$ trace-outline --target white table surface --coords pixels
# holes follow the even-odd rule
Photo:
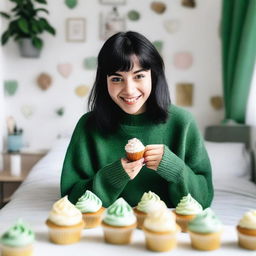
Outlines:
[[[103,237],[103,231],[101,227],[83,230],[81,241],[70,245],[57,245],[48,241],[48,230],[46,226],[42,225],[38,226],[34,226],[34,230],[36,234],[36,241],[34,245],[34,255],[37,256],[55,255],[70,256],[79,256],[84,255],[88,256],[99,255],[123,256],[128,255],[169,255],[171,254],[176,256],[181,255],[223,255],[227,256],[240,255],[238,256],[247,255],[256,255],[256,251],[251,251],[240,248],[237,243],[237,236],[235,227],[231,226],[224,226],[224,231],[222,235],[222,243],[221,248],[213,251],[197,251],[191,247],[188,233],[178,233],[178,247],[168,252],[161,253],[148,251],[145,247],[144,233],[140,230],[136,229],[133,234],[132,244],[126,245],[114,245],[105,243]]]

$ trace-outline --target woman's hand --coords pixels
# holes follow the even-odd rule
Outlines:
[[[162,144],[153,144],[151,145],[147,145],[145,149],[144,157],[146,166],[150,169],[157,170],[160,162],[162,159],[162,158],[164,151],[164,145]]]
[[[143,166],[144,160],[144,158],[140,159],[136,161],[131,162],[126,159],[127,158],[122,158],[121,161],[121,163],[125,171],[131,179],[134,179],[139,172]]]

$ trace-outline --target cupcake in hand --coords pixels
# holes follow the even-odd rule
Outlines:
[[[192,247],[198,250],[202,250],[206,251],[218,249],[220,247],[221,241],[221,235],[223,231],[223,226],[222,224],[213,211],[209,208],[207,208],[196,216],[195,218],[188,223],[188,231],[190,235],[191,243]]]
[[[82,213],[84,221],[85,221],[85,228],[93,228],[99,226],[101,223],[102,217],[105,209],[106,208],[102,207],[102,202],[95,194],[88,190],[86,190],[86,191],[78,200],[75,206]]]
[[[150,211],[144,222],[142,228],[144,232],[145,236],[147,250],[148,249],[152,251],[163,252],[169,251],[175,248],[177,244],[177,240],[176,236],[179,231],[180,233],[180,227],[176,223],[175,218],[175,214],[166,207],[162,207],[154,211]]]
[[[242,218],[239,222],[237,226],[238,237],[238,241],[239,245],[240,246],[246,249],[252,250],[256,250],[256,210],[250,210],[244,214]]]
[[[35,238],[34,232],[31,229],[28,225],[21,220],[18,220],[16,224],[9,229],[1,236],[0,241],[2,249],[2,256],[29,256],[33,255],[33,245]]]
[[[141,229],[143,225],[143,223],[146,217],[150,211],[157,210],[162,207],[166,207],[165,203],[161,200],[159,196],[153,192],[149,191],[150,192],[144,192],[144,193],[136,207],[134,207],[134,212],[137,218],[137,228]]]
[[[133,212],[133,210],[129,204],[122,198],[118,198],[113,204],[109,206],[105,212],[102,224],[104,232],[104,238],[107,243],[116,244],[129,244],[131,241],[132,233],[133,231],[136,227],[136,217]]]
[[[203,210],[202,206],[189,194],[186,196],[182,197],[182,198],[176,207],[174,211],[174,212],[176,215],[176,220],[177,224],[181,227],[182,232],[187,232],[187,230],[188,222],[192,220],[198,214]]]
[[[144,153],[145,149],[145,147],[139,139],[135,138],[128,140],[128,142],[125,147],[126,155],[128,160],[131,161],[136,161],[142,158],[143,158]]]
[[[58,244],[71,244],[79,241],[81,237],[81,233],[84,227],[84,223],[81,212],[68,200],[67,195],[56,202],[54,204],[47,220],[46,223],[49,229],[49,238],[51,242]]]

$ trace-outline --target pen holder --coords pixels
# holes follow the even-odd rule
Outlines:
[[[7,144],[7,148],[8,152],[19,152],[23,145],[22,140],[22,134],[10,134],[12,135],[8,135]]]

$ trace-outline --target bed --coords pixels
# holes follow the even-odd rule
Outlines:
[[[132,244],[125,246],[115,246],[104,243],[102,229],[98,228],[83,231],[81,242],[71,245],[66,246],[54,245],[48,241],[47,228],[44,223],[54,202],[60,198],[59,185],[62,164],[69,141],[69,138],[60,138],[54,145],[47,155],[35,165],[26,179],[14,194],[10,203],[0,210],[0,235],[20,218],[30,224],[36,234],[35,251],[35,255],[81,255],[84,253],[88,255],[99,255],[102,253],[114,255],[131,255],[132,253],[140,255],[144,255],[155,254],[145,249],[144,237],[141,230],[135,230]],[[250,127],[243,127],[238,134],[231,128],[224,128],[221,126],[212,127],[207,128],[205,133],[206,145],[213,167],[213,181],[215,189],[215,196],[212,204],[212,208],[219,217],[225,226],[222,238],[222,245],[220,249],[215,252],[204,252],[205,255],[248,255],[253,253],[238,247],[235,226],[245,211],[249,210],[256,207],[256,184],[252,181],[253,165],[253,160],[250,141]],[[180,233],[178,236],[179,245],[175,250],[175,255],[198,255],[198,251],[191,249],[188,234]],[[229,135],[220,138],[225,133]]]

